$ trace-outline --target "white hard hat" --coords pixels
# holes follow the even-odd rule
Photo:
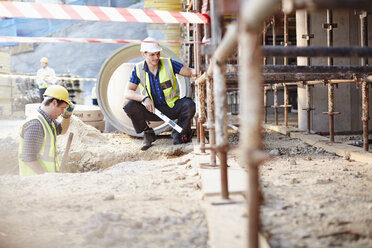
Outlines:
[[[143,52],[148,52],[152,53],[162,51],[162,49],[158,43],[154,43],[142,42],[141,45],[140,51]],[[151,37],[147,37],[147,38],[142,41],[156,41],[155,39]]]

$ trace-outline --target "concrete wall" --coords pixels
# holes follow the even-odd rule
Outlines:
[[[335,132],[352,131],[362,131],[361,114],[361,90],[356,88],[356,84],[341,84],[336,87],[334,92],[335,98],[335,111],[342,114],[335,116]],[[353,10],[333,10],[333,23],[337,23],[337,28],[334,29],[333,36],[333,46],[360,46],[360,38],[359,15],[355,15]],[[327,86],[321,85],[317,85],[311,88],[311,97],[312,107],[316,109],[311,112],[311,130],[318,132],[329,132],[329,116],[322,113],[328,111],[328,94]],[[311,28],[310,33],[315,35],[311,42],[311,46],[327,46],[327,36],[326,31],[322,26],[326,21],[326,10],[317,12],[310,12],[311,20]],[[299,128],[306,130],[306,111],[301,110],[306,106],[306,97],[305,88],[298,86],[298,98],[299,110],[298,114],[299,120],[298,122]],[[307,46],[306,40],[302,38],[302,34],[306,34],[305,19],[305,11],[298,11],[296,14],[297,46]],[[357,58],[334,58],[334,65],[360,65],[360,60]],[[327,65],[327,58],[311,58],[311,65]],[[372,16],[369,16],[368,29],[369,44],[372,44]],[[298,58],[298,65],[306,65],[306,58]],[[372,120],[369,124],[370,131],[372,129]],[[370,90],[370,99],[372,99],[372,90]],[[372,101],[370,101],[370,107],[372,110]]]

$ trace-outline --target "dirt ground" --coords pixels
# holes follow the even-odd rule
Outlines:
[[[68,165],[69,171],[86,173],[62,173],[23,177],[11,174],[16,172],[17,130],[0,132],[0,140],[3,145],[0,155],[1,166],[0,187],[0,247],[141,247],[209,247],[208,230],[202,202],[200,176],[193,160],[197,158],[191,145],[171,145],[171,140],[165,136],[159,140],[146,152],[138,151],[143,141],[120,134],[103,134],[74,119],[70,131],[75,132]],[[372,183],[372,172],[371,165],[348,160],[307,145],[301,141],[276,133],[266,131],[264,137],[265,151],[272,155],[272,159],[260,165],[260,180],[263,198],[261,210],[262,231],[272,247],[372,247]],[[59,137],[58,149],[63,152],[68,135]],[[230,136],[231,143],[238,143],[238,134]]]

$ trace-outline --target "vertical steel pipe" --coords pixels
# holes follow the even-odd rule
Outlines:
[[[215,131],[215,122],[214,105],[213,84],[213,82],[211,78],[207,77],[207,91],[206,89],[207,97],[207,125],[209,132],[209,143],[211,147],[215,147],[216,142]],[[216,165],[216,151],[212,148],[210,151],[210,164],[212,165]]]
[[[334,85],[330,83],[328,83],[328,106],[329,124],[329,137],[331,142],[334,142]]]
[[[267,107],[268,109],[267,100],[267,89],[268,88],[264,87],[264,123],[267,123]]]
[[[258,167],[259,163],[253,154],[262,147],[262,132],[261,128],[263,103],[262,102],[262,87],[261,66],[262,57],[260,53],[260,42],[259,35],[242,28],[239,33],[240,55],[241,71],[240,69],[239,79],[241,91],[241,128],[240,149],[242,161],[246,166],[248,174],[248,194],[247,198],[248,228],[248,239],[247,244],[249,248],[254,248],[259,247],[258,242],[258,235],[260,219],[259,218],[259,180]]]
[[[225,63],[219,63],[214,59],[212,59],[213,67],[214,96],[219,96],[215,98],[215,119],[216,141],[216,146],[219,148],[218,152],[218,156],[220,160],[221,182],[221,194],[222,198],[227,199],[229,198],[228,186],[227,169],[227,152],[225,148],[228,146],[228,133],[227,126],[228,128],[227,117],[227,104],[226,83],[224,74],[225,74]]]
[[[369,87],[368,83],[364,80],[362,83],[362,111],[363,133],[363,145],[364,151],[368,151],[369,149],[369,144],[368,140],[369,132],[368,134],[369,118]],[[368,15],[366,11],[362,11],[360,15],[360,33],[361,47],[365,47],[368,46],[368,18],[367,20]],[[361,57],[361,65],[365,67],[368,63],[368,58]]]
[[[199,103],[200,109],[200,115],[199,119],[200,131],[200,151],[203,153],[205,153],[205,132],[204,123],[206,122],[205,105],[205,83],[199,85],[199,93],[200,105]]]
[[[328,9],[327,10],[327,22],[325,26],[325,27],[327,30],[327,47],[332,47],[333,45],[333,14],[332,10]],[[332,57],[328,57],[328,66],[333,65],[333,59]]]
[[[363,132],[363,147],[365,151],[369,151],[368,132],[369,112],[369,86],[367,82],[363,80],[362,85],[362,112]]]
[[[278,125],[278,118],[279,120],[278,113],[278,107],[279,109],[278,100],[278,86],[276,83],[274,86],[274,101],[275,117],[275,125]]]
[[[204,147],[205,141],[205,136],[203,137],[201,136],[205,133],[204,132],[202,113],[201,113],[203,110],[200,102],[205,100],[201,98],[201,88],[200,90],[201,85],[197,83],[195,93],[196,91],[196,97],[195,101],[197,102],[196,105],[197,112],[196,117],[197,139],[200,144],[201,144],[201,148]],[[201,39],[201,29],[200,24],[194,24],[193,29],[193,33],[194,37],[193,41],[195,41],[194,46],[194,65],[195,71],[197,75],[200,75],[200,71],[201,51],[200,43]],[[193,8],[194,12],[199,12],[200,8],[200,0],[193,0]]]
[[[259,247],[258,236],[260,228],[260,203],[259,178],[258,167],[261,161],[257,160],[256,152],[262,149],[262,115],[263,105],[262,96],[263,92],[262,63],[262,56],[260,46],[261,41],[259,33],[262,29],[263,20],[274,13],[280,5],[281,0],[242,0],[240,9],[239,20],[239,28],[238,37],[240,49],[239,50],[239,60],[241,67],[239,75],[239,79],[241,110],[241,118],[240,153],[241,161],[246,168],[248,175],[247,202],[247,212],[248,216],[247,231],[247,248],[255,248]]]
[[[282,45],[287,46],[288,46],[289,41],[288,40],[288,18],[287,14],[284,14],[284,31],[283,29],[284,33],[284,44]],[[284,65],[288,65],[288,58],[286,55],[284,58]]]
[[[310,87],[307,83],[306,85],[306,102],[307,110],[306,108],[307,112],[307,133],[310,134],[311,127],[310,123],[311,124],[310,114],[312,109],[311,106],[311,96]]]
[[[313,38],[313,36],[310,32],[311,28],[311,17],[309,13],[308,14],[308,10],[306,10],[305,13],[306,16],[305,21],[306,28],[307,34],[305,35],[307,40],[307,47],[310,47],[311,45],[311,40],[309,39]],[[307,57],[307,65],[311,65],[311,58],[309,57]]]
[[[289,105],[288,94],[288,86],[285,84],[283,84],[284,90],[284,114],[285,126],[288,127],[288,109]]]
[[[275,48],[276,44],[276,38],[275,23],[276,25],[275,20],[275,15],[272,19],[272,39],[273,45]],[[273,60],[273,65],[276,65],[276,58],[274,55]]]
[[[264,27],[262,35],[262,45],[265,46],[266,46],[266,40],[267,32],[267,28],[266,24],[267,26],[266,20],[264,23]],[[266,65],[267,65],[267,57],[263,57],[263,64]]]
[[[329,119],[329,137],[331,142],[334,142],[334,90],[334,85],[332,84],[328,84],[328,103],[329,107],[328,111]],[[333,45],[333,15],[332,10],[328,9],[327,10],[327,22],[325,26],[327,29],[327,47],[332,47]],[[328,57],[328,66],[334,65],[333,64],[333,59],[332,57]]]

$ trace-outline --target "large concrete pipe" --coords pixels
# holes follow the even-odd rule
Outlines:
[[[142,134],[136,134],[131,121],[124,111],[123,108],[127,101],[124,96],[125,96],[128,83],[135,63],[140,61],[144,58],[141,57],[139,44],[132,44],[117,50],[105,61],[99,73],[97,84],[97,99],[100,107],[105,117],[106,122],[106,126],[111,126],[115,129],[130,135],[139,137],[144,135]],[[179,94],[181,98],[185,96],[190,96],[191,92],[189,80],[190,79],[177,75],[178,87]],[[154,129],[155,133],[157,134],[171,129],[165,122],[151,122],[150,124]],[[182,60],[167,47],[161,46],[162,48],[161,57],[168,57],[181,62]]]

